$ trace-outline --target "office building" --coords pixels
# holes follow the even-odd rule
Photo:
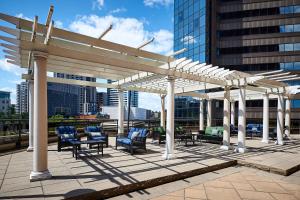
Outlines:
[[[80,114],[88,114],[97,112],[96,95],[96,87],[84,86],[74,86],[79,88],[79,110]],[[54,73],[54,77],[60,78],[73,79],[77,80],[86,81],[96,82],[96,78],[86,77],[73,75],[61,73]]]
[[[16,113],[18,114],[27,113],[28,111],[28,104],[29,100],[28,93],[28,83],[26,82],[21,82],[21,83],[16,85]]]
[[[48,88],[47,92],[48,102],[48,115],[50,116],[54,115],[75,116],[80,114],[80,110],[79,109],[80,107],[79,102],[80,88],[77,86],[64,84],[56,83],[47,83],[47,88]]]
[[[184,48],[188,50],[176,56],[177,58],[186,57],[202,63],[212,64],[218,66],[234,70],[245,71],[251,73],[278,70],[282,69],[293,74],[299,73],[300,69],[300,0],[266,0],[262,1],[254,0],[181,0],[175,0],[174,5],[174,52]],[[250,113],[252,107],[260,107],[261,102],[247,101],[247,108]],[[300,100],[292,100],[292,108],[300,107]],[[300,84],[299,79],[286,82],[291,85]],[[270,101],[270,106],[276,106],[276,101]],[[214,101],[213,105],[219,104]]]
[[[6,113],[8,112],[11,105],[10,92],[4,91],[0,91],[0,113]]]
[[[107,91],[107,105],[110,106],[117,106],[118,104],[118,90],[116,89],[108,88]],[[127,100],[129,96],[129,92],[131,93],[131,107],[138,107],[138,93],[137,91],[124,91],[124,101],[126,105],[128,102]],[[107,81],[109,84],[113,82],[114,81],[109,80]]]
[[[97,110],[98,112],[102,112],[103,105],[104,106],[108,105],[107,104],[107,93],[105,92],[97,92],[96,94],[96,98]]]

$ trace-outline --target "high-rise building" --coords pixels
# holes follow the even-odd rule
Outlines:
[[[80,108],[79,104],[79,100],[80,88],[77,86],[65,84],[55,83],[47,83],[48,108],[48,114],[49,116],[56,115],[61,114],[59,115],[70,116],[75,116],[80,114],[79,109]]]
[[[80,114],[83,114],[94,113],[97,111],[96,96],[96,87],[84,86],[75,86],[79,88],[79,110]],[[87,77],[81,76],[72,75],[61,73],[54,73],[54,77],[62,78],[79,80],[86,81],[96,82],[96,78]]]
[[[107,105],[110,106],[117,106],[118,104],[118,93],[119,93],[117,89],[108,88],[107,91]],[[131,107],[138,107],[138,93],[137,91],[124,91],[124,103],[128,104],[127,103],[127,100],[129,96],[129,92],[131,93]],[[114,81],[109,80],[107,81],[109,84],[113,82]]]
[[[96,97],[97,110],[98,112],[102,112],[103,105],[104,106],[108,105],[107,104],[107,93],[105,92],[97,92]]]
[[[0,112],[3,113],[7,113],[9,109],[10,105],[11,107],[10,92],[4,91],[0,91]]]
[[[21,83],[16,85],[16,112],[17,114],[26,113],[28,112],[28,104],[29,100],[28,93],[28,83],[26,82],[21,82]]]
[[[212,64],[218,66],[241,71],[246,71],[250,73],[257,73],[262,71],[277,70],[281,69],[295,73],[299,73],[300,69],[300,0],[266,0],[262,1],[258,0],[174,0],[174,52],[184,48],[188,50],[176,56],[177,58],[186,57],[202,63]],[[261,104],[253,101],[247,101],[247,107],[259,107]],[[293,100],[293,107],[300,107],[300,100]],[[300,84],[300,81],[295,80],[287,82],[291,85]],[[276,102],[271,101],[270,106],[276,106]]]

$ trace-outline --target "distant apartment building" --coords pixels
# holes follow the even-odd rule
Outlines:
[[[103,105],[104,106],[108,105],[107,104],[107,93],[105,92],[97,92],[96,96],[96,100],[97,110],[98,112],[102,112]]]
[[[79,113],[82,114],[94,113],[97,111],[96,96],[96,87],[84,86],[73,86],[79,88],[78,92],[79,104]],[[54,77],[60,78],[71,79],[86,81],[96,82],[96,78],[95,78],[80,76],[73,75],[61,73],[54,73]]]
[[[117,106],[118,104],[118,93],[119,93],[117,89],[108,88],[107,91],[107,105],[110,106]],[[127,100],[129,96],[129,92],[131,93],[131,107],[138,107],[138,93],[137,91],[124,91],[124,102],[126,105],[128,101]],[[108,80],[108,83],[112,83],[114,81]]]
[[[28,83],[26,82],[21,82],[21,83],[16,85],[16,112],[17,114],[26,113],[28,112],[28,104],[29,100],[28,93]]]
[[[0,112],[3,113],[7,113],[9,109],[10,105],[11,107],[10,92],[4,91],[0,91]]]

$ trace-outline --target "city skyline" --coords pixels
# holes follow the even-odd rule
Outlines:
[[[42,4],[37,1],[31,0],[28,4],[23,5],[13,1],[0,1],[1,11],[9,14],[27,19],[34,19],[34,14],[40,16],[39,21],[44,23],[50,5],[55,5],[55,19],[54,17],[55,26],[61,28],[96,37],[112,23],[113,29],[104,39],[135,47],[137,47],[150,38],[155,37],[155,41],[144,49],[149,50],[157,53],[168,54],[173,51],[173,1],[169,0],[149,0],[141,1],[137,0],[133,1],[121,1],[117,0],[113,1],[99,1],[94,0],[88,1],[79,1],[75,4],[71,1],[46,1]],[[0,61],[0,75],[7,78],[0,79],[0,89],[11,92],[12,103],[16,103],[16,85],[22,81],[20,77],[25,71],[11,64],[7,63],[2,52],[1,46]],[[160,104],[160,97],[156,95],[144,93],[139,93],[139,106],[145,108],[158,111]],[[97,87],[97,91],[102,91],[107,89]],[[1,21],[0,25],[8,25]],[[97,79],[97,82],[104,82]],[[33,7],[27,5],[35,5]]]

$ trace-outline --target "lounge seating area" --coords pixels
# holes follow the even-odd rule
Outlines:
[[[135,150],[140,149],[147,151],[146,146],[146,140],[149,132],[147,129],[143,128],[131,128],[127,135],[125,136],[116,135],[116,149],[120,146],[124,147],[132,154],[133,154]]]

